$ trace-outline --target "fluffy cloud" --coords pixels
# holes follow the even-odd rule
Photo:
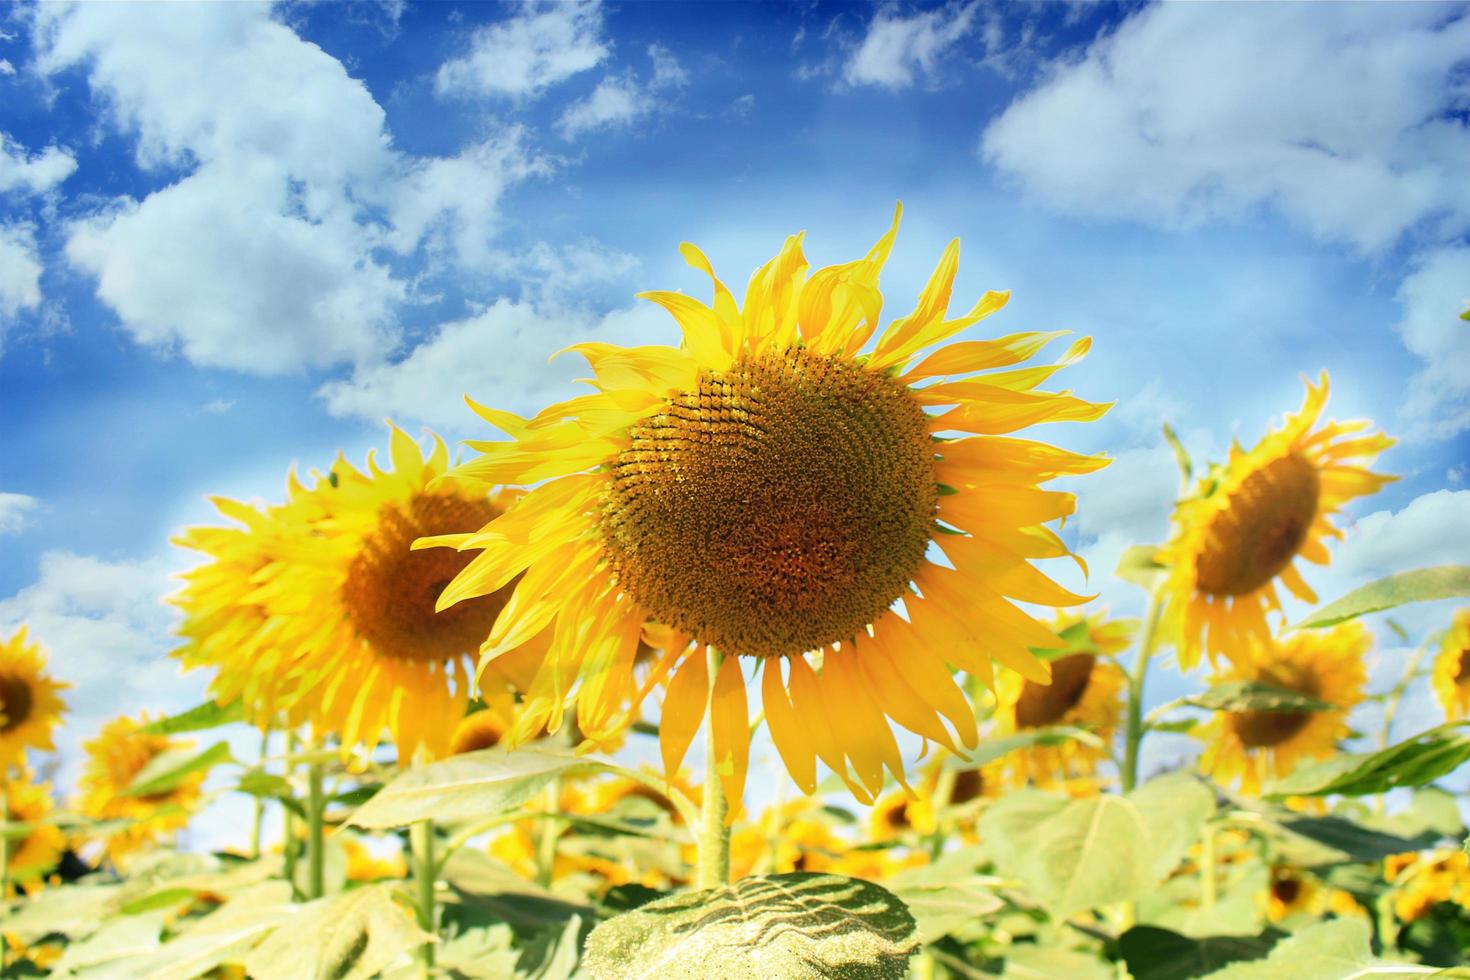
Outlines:
[[[392,148],[382,109],[342,64],[271,17],[269,7],[254,5],[121,8],[102,4],[40,8],[37,17],[38,66],[47,74],[82,65],[117,128],[136,135],[138,165],[160,173],[181,170],[186,175],[141,200],[126,198],[72,225],[65,251],[72,264],[95,277],[98,293],[139,341],[179,351],[195,363],[265,373],[380,360],[397,348],[395,313],[409,292],[391,262],[426,245],[430,256],[470,264],[484,260],[500,194],[507,185],[543,170],[514,130],[442,159],[410,159]]]
[[[529,303],[501,300],[477,315],[443,325],[401,361],[358,369],[349,380],[327,383],[319,392],[332,414],[376,421],[386,416],[426,424],[446,433],[462,433],[482,426],[463,403],[465,393],[486,404],[530,414],[551,400],[572,395],[571,380],[586,373],[585,363],[570,355],[548,362],[551,354],[573,343],[592,339],[624,344],[672,341],[676,334],[667,316],[650,304],[597,317],[579,312],[545,312]]]
[[[1470,222],[1470,184],[1464,178],[1470,135],[1458,115],[1467,93],[1463,71],[1470,57],[1470,16],[1451,16],[1443,6],[1410,4],[1322,5],[1286,4],[1254,7],[1249,17],[1224,4],[1157,4],[1132,16],[1078,59],[1064,64],[988,126],[981,143],[984,156],[1038,197],[1065,211],[1178,225],[1239,216],[1258,205],[1273,205],[1316,236],[1372,250],[1385,247],[1419,224],[1439,235],[1462,233]]]
[[[906,17],[891,9],[878,12],[874,17],[862,41],[843,67],[843,77],[848,83],[872,85],[898,90],[910,87],[921,77],[933,75],[942,56],[970,32],[974,24],[977,4],[969,3],[922,12]]]
[[[42,194],[56,187],[74,172],[77,166],[75,159],[70,152],[55,146],[50,146],[38,154],[31,154],[4,133],[0,133],[0,192],[28,192],[34,194]]]
[[[602,36],[602,13],[599,1],[527,4],[511,19],[480,28],[472,36],[469,53],[440,66],[434,85],[440,96],[496,96],[532,99],[554,84],[595,67],[607,57],[610,49]]]
[[[5,322],[24,309],[33,309],[40,305],[42,297],[39,285],[42,269],[33,232],[28,224],[0,224],[0,340],[3,340]]]
[[[1431,251],[1419,257],[1412,272],[1402,281],[1397,294],[1404,313],[1397,329],[1406,347],[1426,362],[1425,368],[1408,384],[1404,414],[1429,436],[1451,437],[1470,428],[1470,324],[1458,317],[1470,295],[1470,247],[1453,247]]]
[[[646,84],[633,74],[603,79],[589,96],[570,105],[559,118],[557,128],[564,138],[572,139],[588,131],[625,127],[666,107],[663,96],[687,83],[687,74],[670,51],[657,44],[649,46],[648,52],[653,68],[652,79]]]
[[[37,506],[38,502],[36,498],[23,494],[0,492],[0,536],[19,533],[28,526],[27,514]]]

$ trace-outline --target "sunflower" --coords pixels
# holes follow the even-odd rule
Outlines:
[[[996,797],[1001,792],[1004,780],[997,761],[978,767],[952,769],[952,758],[945,753],[937,753],[921,771],[912,795],[901,789],[893,790],[878,799],[869,813],[867,835],[868,842],[888,842],[911,834],[928,835],[938,831],[941,813],[956,807],[963,807],[978,800]],[[968,838],[975,822],[973,813],[965,812],[957,822],[956,831]]]
[[[1107,753],[1106,747],[1124,711],[1120,695],[1126,684],[1125,674],[1113,657],[1129,645],[1134,624],[1126,621],[1105,621],[1101,612],[1086,616],[1065,613],[1058,616],[1051,628],[1069,641],[1066,654],[1051,661],[1052,681],[1048,686],[1014,674],[1002,675],[996,686],[995,736],[1002,738],[1062,725],[1089,730],[1099,741],[1095,744],[1068,738],[1050,745],[1040,743],[1010,752],[1000,760],[1011,782],[1018,786],[1030,781],[1045,788],[1057,781],[1090,776]]]
[[[1364,657],[1372,642],[1369,632],[1355,620],[1327,630],[1302,630],[1268,646],[1252,640],[1249,658],[1212,677],[1212,683],[1252,681],[1290,690],[1330,705],[1329,710],[1298,712],[1246,711],[1220,712],[1198,732],[1207,743],[1200,767],[1224,783],[1239,779],[1243,793],[1255,794],[1266,777],[1285,777],[1304,759],[1323,759],[1333,754],[1339,741],[1348,734],[1347,716],[1350,709],[1363,700],[1366,677]]]
[[[1267,917],[1274,924],[1298,915],[1318,918],[1329,911],[1339,917],[1366,916],[1366,910],[1346,891],[1332,887],[1309,874],[1285,865],[1273,865],[1270,869],[1268,886],[1265,898]]]
[[[221,511],[243,524],[229,549],[204,547],[216,561],[191,573],[190,586],[175,600],[186,609],[185,635],[203,635],[183,650],[186,663],[206,662],[221,666],[215,697],[225,699],[237,690],[251,700],[259,722],[283,708],[292,722],[309,719],[317,736],[338,735],[343,748],[376,745],[381,733],[389,730],[404,764],[422,747],[437,758],[451,752],[455,728],[444,720],[464,717],[471,687],[469,658],[488,633],[509,592],[483,595],[445,614],[434,611],[440,590],[468,564],[469,556],[409,549],[416,538],[495,519],[513,497],[442,477],[448,467],[447,449],[437,437],[427,458],[409,436],[393,425],[390,440],[391,471],[380,468],[371,452],[364,473],[339,456],[328,474],[306,488],[293,479],[288,504],[263,511],[227,501]],[[503,658],[481,681],[487,699],[504,699],[517,680],[527,684],[541,651]],[[213,628],[212,611],[240,595],[256,609],[234,613],[223,635]],[[179,542],[196,548],[211,541],[196,527]],[[207,602],[202,583],[218,580],[217,598]]]
[[[1437,698],[1444,710],[1448,720],[1464,719],[1470,714],[1470,607],[1456,612],[1451,628],[1445,634],[1440,651],[1434,662],[1431,674],[1431,683]]]
[[[46,821],[53,808],[50,783],[34,783],[31,771],[23,768],[15,778],[0,785],[0,798],[6,807],[6,823],[29,825],[22,836],[5,838],[0,844],[6,848],[7,871],[10,881],[24,887],[35,883],[58,863],[65,846],[65,837],[58,827]]]
[[[1392,855],[1385,860],[1384,877],[1393,886],[1392,897],[1395,916],[1403,923],[1412,922],[1429,912],[1439,902],[1452,902],[1464,908],[1470,908],[1470,855],[1463,850],[1445,849],[1422,854],[1415,852]]]
[[[55,750],[51,733],[66,706],[57,693],[70,685],[53,680],[45,671],[47,657],[39,644],[28,640],[26,627],[22,626],[9,640],[0,640],[0,779],[4,778],[5,766],[24,764],[25,749]]]
[[[955,751],[977,743],[973,711],[945,664],[993,682],[995,661],[1043,684],[1051,671],[1029,648],[1060,646],[1058,636],[1013,604],[1014,600],[1057,606],[1086,601],[1049,581],[1028,560],[1072,555],[1048,523],[1074,511],[1073,495],[1038,488],[1052,478],[1096,470],[1107,462],[1009,435],[1038,422],[1098,419],[1107,407],[1035,388],[1089,349],[1077,341],[1057,364],[970,375],[1025,362],[1056,335],[1032,333],[954,343],[920,359],[920,354],[1002,308],[1009,294],[990,291],[965,315],[947,319],[959,244],[950,243],[912,312],[879,331],[878,277],[898,230],[897,212],[892,227],[861,260],[809,273],[798,234],[754,275],[740,307],[698,248],[682,245],[684,259],[714,280],[712,307],[675,292],[641,294],[671,312],[683,331],[683,346],[622,348],[598,342],[574,346],[591,363],[595,392],[551,407],[530,420],[476,405],[477,412],[511,438],[468,444],[481,454],[452,472],[490,484],[538,485],[485,527],[417,542],[479,553],[441,596],[443,608],[515,588],[481,654],[484,663],[538,635],[549,639],[511,738],[559,725],[568,706],[592,740],[626,727],[650,686],[632,671],[644,622],[664,623],[677,635],[648,676],[669,678],[660,731],[665,768],[676,773],[709,704],[717,771],[736,812],[743,791],[750,736],[744,663],[760,676],[765,720],[785,765],[805,793],[815,792],[818,756],[867,804],[881,791],[885,768],[904,781],[903,762],[889,720]]]
[[[1350,500],[1376,491],[1396,478],[1373,473],[1364,468],[1395,441],[1381,433],[1366,434],[1370,421],[1328,422],[1315,429],[1328,395],[1328,377],[1324,371],[1315,387],[1309,381],[1303,408],[1248,452],[1234,443],[1227,464],[1214,468],[1200,481],[1196,495],[1180,502],[1175,511],[1176,535],[1157,555],[1170,570],[1165,589],[1167,600],[1167,632],[1176,638],[1180,667],[1189,670],[1198,662],[1201,649],[1234,660],[1245,658],[1251,640],[1269,641],[1268,611],[1281,612],[1277,583],[1308,604],[1318,600],[1293,563],[1297,556],[1323,566],[1331,560],[1323,539],[1341,537],[1329,520]]]
[[[205,772],[190,773],[169,790],[147,795],[129,795],[125,791],[150,762],[167,751],[190,748],[192,743],[137,731],[151,721],[146,713],[137,718],[119,717],[105,724],[97,737],[82,744],[87,758],[79,782],[78,811],[96,820],[126,820],[131,822],[106,836],[105,847],[107,855],[115,864],[156,841],[185,827],[200,803]]]
[[[388,879],[400,879],[407,876],[407,864],[401,849],[395,849],[386,856],[381,856],[356,837],[343,835],[340,839],[346,860],[346,877],[349,882],[365,883]]]

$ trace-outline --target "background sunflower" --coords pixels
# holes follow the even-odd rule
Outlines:
[[[1249,451],[1233,443],[1226,464],[1212,468],[1199,482],[1195,494],[1176,506],[1174,538],[1157,552],[1157,560],[1168,566],[1166,631],[1176,639],[1181,669],[1192,669],[1202,650],[1234,660],[1246,658],[1252,641],[1269,641],[1268,612],[1281,613],[1278,584],[1308,604],[1318,601],[1293,562],[1299,557],[1323,566],[1331,559],[1323,541],[1341,536],[1330,520],[1350,500],[1376,491],[1395,478],[1369,472],[1365,467],[1395,441],[1380,433],[1367,433],[1370,421],[1328,422],[1315,429],[1328,396],[1328,377],[1324,371],[1316,386],[1308,382],[1304,406]]]
[[[0,640],[0,779],[4,778],[5,766],[24,764],[26,749],[53,750],[52,730],[59,722],[65,706],[58,693],[70,685],[52,679],[46,672],[46,655],[40,644],[29,640],[26,627],[22,626],[7,640]]]
[[[1252,642],[1250,657],[1211,677],[1214,684],[1230,681],[1255,681],[1294,691],[1331,705],[1331,710],[1302,712],[1243,711],[1219,713],[1196,733],[1206,744],[1200,768],[1223,783],[1239,782],[1243,793],[1258,794],[1264,780],[1287,775],[1303,760],[1328,758],[1336,749],[1339,741],[1348,735],[1348,710],[1363,700],[1366,671],[1364,659],[1373,639],[1361,622],[1352,621],[1327,630],[1301,630],[1273,643]]]
[[[1431,670],[1431,686],[1449,721],[1470,717],[1470,607],[1456,611],[1450,628],[1445,634]]]
[[[165,752],[191,748],[192,742],[137,731],[152,720],[145,713],[136,718],[120,717],[105,724],[96,738],[83,742],[85,757],[76,806],[80,812],[97,820],[125,820],[130,822],[102,836],[106,856],[115,864],[186,826],[200,804],[205,772],[190,773],[166,791],[137,796],[126,792],[147,765]]]
[[[50,782],[36,783],[29,768],[22,768],[13,779],[0,780],[0,797],[5,803],[7,824],[30,824],[23,836],[6,838],[0,843],[7,851],[7,875],[11,882],[24,888],[35,884],[58,863],[65,846],[65,837],[56,825],[45,822],[53,810]]]
[[[870,804],[889,773],[907,779],[890,720],[954,751],[977,740],[972,709],[948,672],[951,665],[993,684],[995,660],[1041,684],[1051,673],[1029,650],[1062,642],[1012,602],[1069,605],[1085,602],[1036,571],[1029,560],[1071,555],[1047,523],[1073,512],[1073,496],[1038,488],[1052,478],[1096,470],[1107,461],[1011,436],[1036,422],[1097,419],[1107,408],[1037,387],[1089,348],[1080,340],[1056,364],[972,375],[1025,362],[1057,335],[1030,333],[950,344],[919,360],[920,354],[1003,307],[1009,295],[991,291],[962,317],[947,316],[959,254],[952,242],[911,313],[878,332],[882,296],[876,283],[898,229],[894,225],[862,259],[809,273],[799,234],[753,276],[740,306],[698,249],[685,244],[683,257],[714,281],[712,306],[674,292],[642,294],[671,312],[685,335],[681,348],[577,344],[593,369],[595,393],[552,406],[531,420],[477,406],[511,440],[469,444],[482,455],[453,471],[460,478],[536,487],[483,529],[419,542],[479,553],[442,595],[443,607],[515,589],[484,650],[486,663],[539,635],[548,646],[511,739],[559,726],[568,706],[593,741],[626,727],[648,687],[632,671],[645,621],[665,623],[688,641],[670,644],[653,675],[670,674],[660,732],[666,770],[675,773],[709,708],[715,765],[729,799],[742,798],[750,728],[741,656],[760,672],[765,716],[775,745],[798,786],[812,793],[818,757]],[[951,566],[928,561],[931,543],[939,545]]]

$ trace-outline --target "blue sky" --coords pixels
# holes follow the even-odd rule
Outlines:
[[[1094,353],[1064,380],[1086,397],[1120,402],[1106,422],[1047,434],[1063,444],[1114,453],[1116,465],[1084,483],[1074,540],[1105,571],[1125,544],[1161,540],[1176,476],[1157,427],[1168,416],[1198,454],[1221,454],[1233,435],[1248,443],[1301,400],[1299,374],[1331,371],[1335,417],[1369,416],[1402,441],[1381,464],[1404,479],[1358,506],[1333,568],[1313,579],[1327,595],[1384,572],[1461,559],[1470,543],[1470,325],[1456,319],[1470,295],[1470,11],[1463,4],[1227,5],[608,3],[555,4],[11,5],[0,29],[0,632],[28,620],[76,688],[74,728],[84,736],[114,712],[178,707],[198,698],[202,679],[176,677],[161,597],[189,558],[166,545],[173,528],[212,517],[204,495],[279,498],[288,466],[325,466],[339,448],[355,459],[384,441],[384,417],[459,439],[479,432],[460,395],[523,411],[567,394],[576,365],[546,356],[579,339],[669,343],[676,337],[663,312],[631,298],[640,289],[708,290],[676,253],[684,239],[702,245],[725,280],[737,285],[797,229],[817,265],[856,258],[885,228],[895,200],[905,203],[905,222],[883,282],[890,314],[902,313],[951,236],[963,239],[957,303],[992,287],[1013,289],[1013,302],[986,330],[1069,329],[1094,336]],[[1116,610],[1137,605],[1127,589],[1096,582]],[[1444,608],[1414,614],[1430,629]]]

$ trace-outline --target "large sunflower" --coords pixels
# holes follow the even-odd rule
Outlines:
[[[1201,763],[1201,769],[1225,783],[1240,779],[1242,791],[1254,795],[1267,777],[1285,777],[1303,760],[1322,759],[1332,755],[1348,732],[1347,717],[1349,710],[1363,699],[1366,680],[1365,655],[1372,643],[1371,635],[1355,620],[1327,630],[1303,630],[1272,644],[1252,643],[1248,658],[1212,678],[1212,682],[1253,681],[1294,691],[1333,706],[1330,710],[1301,712],[1242,711],[1218,713],[1198,734],[1207,744]]]
[[[1456,612],[1452,625],[1445,635],[1431,672],[1431,683],[1436,696],[1449,720],[1462,719],[1470,715],[1470,607]]]
[[[1100,745],[1069,738],[1054,744],[1035,744],[1008,753],[1001,761],[1002,768],[1016,786],[1030,781],[1039,786],[1050,786],[1056,781],[1091,775],[1107,753],[1106,745],[1118,725],[1124,707],[1120,694],[1126,685],[1125,673],[1113,658],[1130,644],[1133,625],[1125,621],[1105,621],[1099,612],[1087,617],[1063,613],[1053,622],[1053,630],[1070,640],[1067,654],[1052,660],[1052,682],[1045,686],[1023,676],[1008,674],[997,679],[994,735],[1001,738],[1057,726],[1077,727],[1091,731]]]
[[[684,333],[680,348],[575,345],[591,364],[596,392],[550,407],[531,420],[476,406],[510,441],[469,443],[482,454],[452,472],[489,484],[539,485],[481,530],[419,541],[479,553],[439,600],[444,608],[518,584],[481,655],[487,663],[538,634],[549,644],[512,736],[559,726],[563,711],[575,703],[578,723],[593,741],[625,726],[647,686],[632,671],[644,621],[666,624],[678,633],[652,674],[671,671],[660,729],[665,768],[675,773],[704,717],[708,689],[713,685],[712,731],[718,771],[731,800],[740,800],[747,763],[749,724],[743,661],[760,673],[765,719],[788,770],[806,793],[815,790],[818,756],[869,804],[882,787],[885,767],[903,781],[903,762],[888,719],[954,750],[977,739],[972,709],[945,662],[993,683],[993,660],[1043,684],[1051,672],[1028,648],[1058,646],[1059,638],[1012,603],[1076,604],[1086,600],[1055,585],[1028,562],[1071,555],[1047,523],[1073,512],[1073,495],[1038,489],[1051,478],[1095,470],[1107,462],[1009,435],[1038,422],[1097,419],[1107,407],[1035,388],[1089,348],[1079,340],[1057,364],[968,376],[1025,362],[1056,335],[1032,333],[955,343],[918,356],[1003,307],[1009,294],[991,291],[963,316],[946,317],[959,255],[957,240],[947,248],[913,311],[878,333],[882,297],[876,283],[898,229],[894,225],[862,259],[810,273],[797,234],[753,277],[740,307],[698,248],[682,245],[683,257],[715,282],[712,307],[668,291],[642,294],[671,312]]]
[[[26,627],[22,626],[9,640],[0,640],[0,781],[4,778],[5,766],[23,764],[26,749],[55,750],[51,732],[66,707],[57,693],[70,685],[53,680],[46,672],[46,655],[40,645],[28,639]]]
[[[1324,371],[1315,387],[1309,381],[1303,407],[1248,452],[1232,443],[1228,462],[1203,476],[1195,495],[1180,502],[1175,511],[1176,535],[1157,555],[1170,569],[1167,587],[1169,633],[1176,637],[1180,666],[1187,671],[1198,661],[1200,649],[1236,660],[1246,657],[1251,640],[1269,641],[1268,611],[1281,612],[1277,582],[1308,604],[1318,600],[1293,563],[1299,557],[1324,566],[1330,558],[1323,539],[1341,537],[1329,519],[1349,500],[1374,492],[1396,478],[1372,473],[1364,468],[1395,441],[1381,433],[1365,434],[1371,421],[1328,422],[1315,429],[1328,395],[1328,376]]]
[[[46,821],[53,808],[50,783],[34,783],[30,770],[24,768],[16,778],[0,785],[0,796],[3,800],[8,824],[27,824],[27,829],[22,836],[5,838],[0,844],[6,848],[7,873],[11,881],[24,886],[34,881],[55,867],[65,846],[65,837],[58,827]]]
[[[191,773],[167,791],[145,795],[129,795],[124,792],[148,764],[164,752],[189,747],[189,743],[160,735],[140,733],[138,729],[151,721],[145,713],[138,718],[119,717],[105,724],[97,737],[82,744],[87,756],[79,782],[78,811],[97,820],[126,820],[130,822],[105,836],[105,851],[114,863],[185,827],[200,801],[205,772]]]
[[[464,568],[470,558],[448,552],[414,552],[409,547],[416,538],[493,520],[511,497],[459,481],[441,479],[448,466],[447,449],[437,437],[428,457],[402,430],[392,426],[390,441],[391,470],[382,469],[370,452],[366,473],[339,457],[328,474],[306,488],[293,480],[288,504],[263,511],[225,500],[220,509],[245,527],[238,529],[191,529],[179,542],[213,554],[214,562],[189,573],[190,583],[176,601],[185,608],[186,662],[219,665],[216,697],[244,694],[261,723],[283,708],[293,722],[309,720],[318,735],[338,735],[344,747],[375,744],[389,730],[405,764],[422,745],[435,757],[451,753],[456,721],[465,715],[471,685],[470,658],[487,634],[508,593],[490,594],[441,614],[434,610],[440,590]],[[520,658],[504,658],[482,679],[487,695],[502,696],[540,656],[534,647]],[[232,610],[227,604],[237,597],[251,608]],[[217,619],[224,630],[210,632]]]

